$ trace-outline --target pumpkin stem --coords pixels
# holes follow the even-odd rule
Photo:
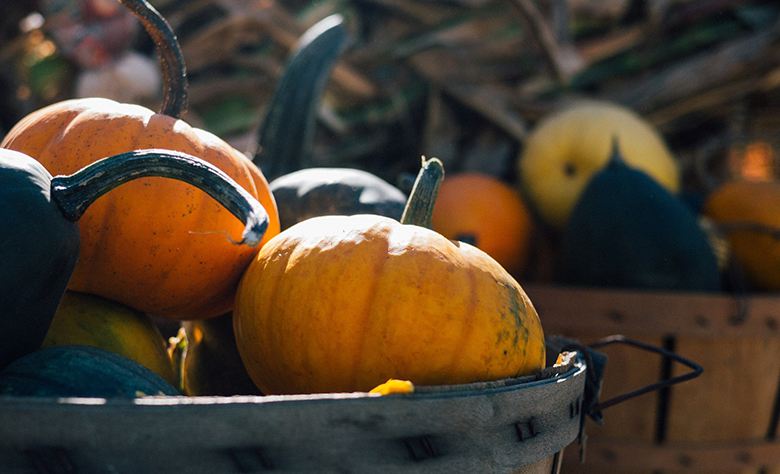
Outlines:
[[[197,157],[180,152],[157,149],[148,149],[123,153],[99,160],[68,176],[57,176],[52,179],[51,186],[52,199],[56,202],[65,218],[71,221],[77,221],[91,204],[101,196],[116,187],[132,180],[145,177],[164,177],[183,181],[196,187],[207,193],[245,224],[242,241],[237,243],[253,247],[259,244],[268,226],[269,220],[268,214],[259,201],[217,167]]]
[[[254,150],[249,150],[249,154],[253,156],[253,162],[260,167],[269,180],[307,166],[316,124],[317,111],[320,104],[320,99],[329,77],[348,38],[343,16],[339,14],[333,14],[321,20],[307,30],[298,41],[279,79],[258,135]]]
[[[164,79],[163,101],[160,109],[160,113],[180,120],[186,112],[188,103],[187,80],[187,73],[180,45],[174,32],[167,20],[146,0],[118,0],[121,4],[133,13],[141,23],[154,42],[160,57],[162,74]]]
[[[607,166],[614,166],[622,164],[625,164],[623,157],[620,151],[619,144],[619,140],[617,135],[613,135],[612,140],[612,146],[609,159],[608,158]]]
[[[427,159],[423,156],[422,161],[422,165],[413,186],[401,219],[402,224],[416,225],[423,227],[430,228],[433,211],[437,195],[442,181],[444,177],[444,170],[442,162],[436,158]]]

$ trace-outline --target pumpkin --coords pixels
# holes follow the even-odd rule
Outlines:
[[[281,176],[270,183],[270,187],[277,203],[281,229],[286,229],[302,221],[315,216],[334,215],[377,214],[400,220],[407,199],[406,195],[397,188],[371,173],[363,170],[348,168],[308,168]]]
[[[474,172],[465,172],[447,176],[442,183],[436,201],[431,222],[432,229],[450,239],[466,242],[484,251],[515,276],[522,274],[526,263],[534,227],[532,216],[523,199],[514,187],[495,177],[486,174]]]
[[[88,345],[111,351],[130,359],[153,371],[172,384],[176,383],[171,360],[168,354],[166,341],[158,328],[147,314],[139,312],[119,303],[93,295],[66,291],[61,301],[41,347],[47,347],[63,345]]]
[[[523,149],[517,163],[520,186],[545,223],[560,231],[564,228],[573,209],[591,177],[606,165],[609,160],[612,140],[619,140],[623,157],[629,165],[645,172],[673,194],[678,193],[680,188],[680,172],[677,164],[660,134],[645,120],[633,111],[616,103],[604,101],[586,100],[554,112],[543,118],[534,128],[523,145]]]
[[[0,395],[15,396],[46,397],[133,398],[144,396],[161,395],[175,396],[180,394],[171,384],[149,369],[125,357],[110,351],[92,346],[80,345],[62,345],[41,349],[18,359],[0,372]]]
[[[442,170],[439,160],[428,160],[421,171],[401,222],[379,215],[331,216],[313,217],[278,234],[263,247],[244,274],[236,298],[234,325],[239,352],[250,376],[264,394],[368,391],[390,379],[408,380],[415,385],[439,385],[493,380],[534,373],[544,366],[545,355],[543,333],[537,313],[521,286],[491,256],[468,244],[450,240],[427,228]]]
[[[79,222],[81,234],[81,256],[68,287],[74,291],[94,294],[120,302],[137,310],[174,319],[192,319],[212,317],[223,314],[232,308],[235,287],[257,248],[233,245],[242,228],[241,224],[203,192],[185,183],[156,178],[150,178],[131,183],[107,195],[92,206]],[[265,235],[268,240],[279,231],[275,202],[262,173],[246,156],[212,134],[192,127],[179,119],[186,107],[186,75],[178,44],[166,21],[144,0],[121,0],[122,4],[134,11],[158,45],[164,68],[166,91],[161,113],[155,113],[145,107],[98,98],[66,100],[35,111],[18,122],[6,136],[0,146],[24,152],[41,162],[51,174],[69,174],[101,158],[138,149],[160,148],[178,151],[201,158],[219,168],[262,203],[271,218]]]
[[[683,201],[669,192],[643,171],[630,167],[623,159],[616,142],[609,163],[593,177],[586,187],[569,220],[558,249],[555,276],[558,282],[572,285],[690,291],[720,291],[720,269],[709,239],[697,217]]]
[[[249,376],[238,351],[234,333],[232,312],[227,314],[205,320],[187,321],[183,323],[186,340],[186,349],[183,353],[182,370],[182,387],[185,394],[192,396],[262,395]]]
[[[780,244],[777,237],[780,227],[780,183],[776,181],[730,181],[721,184],[708,195],[704,203],[703,212],[726,238],[730,249],[730,255],[736,260],[748,283],[753,289],[765,291],[780,291]]]
[[[0,148],[0,199],[4,204],[0,217],[1,240],[0,251],[0,305],[3,309],[0,319],[0,368],[41,346],[79,258],[80,248],[80,233],[77,221],[96,199],[128,181],[149,176],[176,178],[198,186],[207,191],[246,224],[242,247],[258,244],[268,223],[268,217],[259,202],[218,169],[195,157],[174,152],[149,150],[125,153],[100,160],[71,175],[54,177],[38,162],[25,154]]]

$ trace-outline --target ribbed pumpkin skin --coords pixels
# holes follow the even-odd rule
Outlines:
[[[315,217],[287,229],[264,246],[245,274],[238,289],[234,317],[237,344],[248,373],[264,394],[367,391],[391,378],[407,379],[418,385],[451,384],[493,380],[537,372],[544,364],[544,338],[538,315],[520,285],[487,254],[467,244],[452,242],[434,231],[373,215]]]
[[[148,178],[130,182],[110,192],[91,205],[79,222],[82,242],[81,256],[69,286],[71,290],[103,296],[141,311],[175,319],[200,319],[217,316],[231,310],[236,286],[244,270],[259,249],[232,243],[227,239],[241,240],[243,224],[205,193],[187,184],[163,178]],[[40,109],[21,120],[7,135],[0,146],[24,152],[41,162],[52,175],[69,174],[101,158],[137,149],[160,148],[188,153],[212,163],[230,176],[263,204],[271,219],[263,243],[279,232],[279,222],[274,199],[261,172],[249,159],[213,134],[191,127],[184,122],[136,105],[119,103],[106,99],[80,99],[65,101]]]
[[[749,283],[754,289],[774,291],[780,290],[780,242],[768,231],[780,229],[780,182],[770,182],[734,181],[722,184],[708,196],[703,209],[704,214],[718,225],[748,225],[765,226],[767,231],[733,231],[726,234],[732,253],[738,262]]]

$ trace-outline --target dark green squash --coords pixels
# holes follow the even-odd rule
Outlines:
[[[720,275],[715,254],[695,215],[680,199],[673,195],[644,172],[627,166],[615,143],[610,161],[605,168],[591,178],[573,212],[561,239],[555,270],[556,281],[566,284],[588,286],[691,291],[718,291],[721,287]]]
[[[80,235],[77,221],[90,204],[113,188],[133,179],[154,176],[178,179],[203,189],[246,224],[243,243],[257,246],[268,224],[268,217],[260,203],[219,169],[200,159],[183,153],[160,150],[142,150],[120,154],[100,160],[69,176],[54,177],[37,161],[23,153],[0,148],[0,201],[3,205],[0,214],[0,318],[0,370],[18,358],[40,348],[78,260],[80,252]]]
[[[281,229],[286,229],[299,222],[312,217],[330,215],[376,214],[400,220],[407,198],[403,192],[375,175],[366,171],[348,168],[310,168],[297,171],[280,177],[272,181],[269,186],[277,203]]]
[[[277,85],[259,134],[253,160],[270,180],[270,187],[277,203],[282,230],[311,217],[326,215],[347,215],[370,213],[400,219],[407,197],[397,188],[370,172],[352,168],[311,167],[310,150],[315,129],[317,108],[329,75],[348,37],[341,15],[332,15],[312,26],[300,39]]]
[[[127,358],[107,350],[85,345],[61,345],[38,350],[17,360],[0,372],[0,395],[13,396],[123,398],[132,398],[151,395],[179,395],[178,391],[168,382],[151,370]]]

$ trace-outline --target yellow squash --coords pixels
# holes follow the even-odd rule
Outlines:
[[[559,230],[564,228],[573,209],[590,178],[607,164],[611,155],[612,144],[616,139],[620,144],[621,152],[627,164],[646,173],[674,194],[680,189],[680,172],[677,164],[660,134],[645,120],[633,111],[618,104],[608,102],[588,100],[582,101],[548,115],[538,123],[524,144],[522,153],[518,161],[518,170],[521,187],[546,223]]]
[[[149,316],[116,302],[92,295],[66,291],[44,341],[42,347],[65,345],[87,345],[107,350],[128,358],[150,369],[172,384],[175,380],[172,364],[168,354],[166,341]]]

